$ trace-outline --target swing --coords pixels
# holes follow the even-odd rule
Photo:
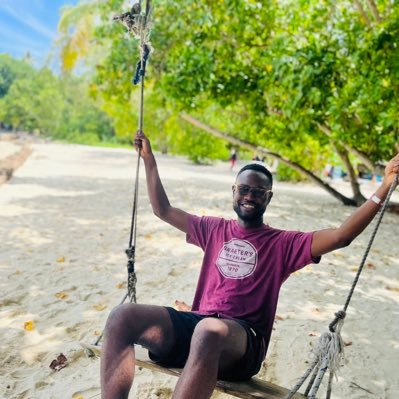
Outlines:
[[[244,382],[231,382],[220,380],[218,380],[216,385],[215,390],[243,399],[281,399],[286,398],[290,391],[287,389],[272,383],[264,381],[258,378],[253,378]],[[178,377],[180,376],[182,369],[169,368],[156,364],[150,360],[145,349],[135,345],[136,363],[139,368],[145,368],[151,370]],[[291,398],[296,399],[303,399],[306,397],[299,393],[297,393]]]
[[[218,380],[214,390],[232,395],[238,398],[247,399],[299,399],[303,398],[316,399],[316,395],[326,371],[330,369],[326,398],[330,399],[331,395],[333,378],[343,358],[343,341],[340,334],[349,304],[380,224],[390,198],[398,182],[398,176],[396,175],[381,210],[376,224],[345,303],[343,310],[336,312],[335,318],[329,326],[329,332],[323,334],[320,339],[319,346],[314,353],[314,360],[310,366],[292,390],[262,380],[254,377],[245,382],[230,382]],[[137,66],[133,81],[134,85],[141,82],[141,92],[139,122],[139,130],[142,131],[143,125],[143,105],[145,68],[151,49],[149,42],[150,29],[149,20],[151,9],[150,0],[146,0],[146,6],[142,13],[142,0],[134,4],[131,11],[113,18],[123,23],[127,28],[129,33],[140,39],[140,52],[141,56]],[[140,151],[139,149],[133,200],[132,219],[128,249],[126,250],[128,275],[127,292],[121,303],[125,302],[128,297],[131,302],[136,303],[136,284],[137,280],[134,268],[135,264],[136,227],[137,215],[138,183],[140,159]],[[137,367],[159,372],[178,377],[181,373],[181,369],[165,367],[155,363],[148,358],[147,350],[135,345],[136,363]],[[304,394],[297,392],[311,374],[310,380]],[[102,334],[93,345],[97,346],[102,338]]]

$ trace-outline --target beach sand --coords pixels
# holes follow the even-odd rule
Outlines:
[[[125,249],[128,245],[131,217],[133,188],[137,156],[133,150],[109,149],[51,143],[32,143],[32,154],[7,183],[0,186],[0,228],[1,240],[0,263],[0,398],[77,399],[99,398],[99,359],[87,357],[81,344],[92,344],[103,329],[108,314],[125,295],[126,265]],[[333,388],[333,399],[396,399],[399,394],[399,247],[399,215],[387,214],[383,220],[351,303],[342,333],[345,344],[346,361]],[[316,345],[319,335],[326,331],[336,311],[342,308],[373,228],[373,223],[351,246],[323,257],[320,264],[309,266],[291,276],[282,288],[275,327],[266,361],[259,376],[290,389],[307,368],[310,349]],[[173,306],[175,298],[191,303],[202,257],[201,249],[185,243],[185,235],[157,219],[152,213],[145,187],[143,167],[140,176],[136,261],[138,302]],[[157,155],[160,174],[172,204],[196,215],[214,215],[234,219],[231,203],[231,188],[234,178],[226,162],[211,166],[195,166],[183,158]],[[318,187],[308,184],[290,184],[277,182],[274,187],[275,195],[267,211],[266,221],[275,228],[309,230],[338,226],[354,209],[343,206]],[[138,369],[130,398],[170,399],[176,378]],[[61,352],[68,358],[68,366],[57,372],[48,366]],[[372,182],[362,187],[368,196],[375,188]],[[228,395],[215,393],[213,398],[228,399]],[[346,183],[337,183],[342,190],[349,190]],[[324,382],[319,397],[324,397]],[[399,200],[397,190],[394,200]]]

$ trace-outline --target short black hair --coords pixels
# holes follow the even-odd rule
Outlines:
[[[263,173],[268,179],[270,182],[271,186],[273,186],[273,177],[271,172],[264,166],[258,163],[250,163],[241,168],[237,174],[237,177],[243,172],[247,170],[251,170]]]

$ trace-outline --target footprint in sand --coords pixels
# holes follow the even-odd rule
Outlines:
[[[16,296],[4,298],[0,301],[0,307],[4,307],[12,305],[20,305],[26,297],[26,295],[19,295],[21,296]]]
[[[16,379],[24,380],[27,378],[32,376],[32,373],[30,369],[18,369],[10,373],[11,377],[15,378]]]

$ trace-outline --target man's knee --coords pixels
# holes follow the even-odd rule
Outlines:
[[[221,348],[221,344],[228,335],[229,333],[229,328],[227,324],[218,319],[212,318],[205,318],[199,322],[195,328],[194,332],[193,337],[198,338],[200,342],[204,343],[207,345],[214,344]]]
[[[105,328],[105,334],[113,334],[122,335],[130,329],[130,324],[134,318],[135,310],[135,304],[122,304],[115,307],[111,312],[108,317]]]
[[[173,326],[167,310],[163,307],[139,304],[134,304],[130,303],[120,305],[114,308],[111,312],[108,318],[105,329],[105,336],[116,338],[123,342],[127,342],[131,344],[138,343],[145,346],[160,342],[165,342],[165,337],[173,336]]]

